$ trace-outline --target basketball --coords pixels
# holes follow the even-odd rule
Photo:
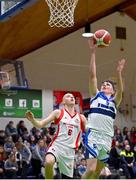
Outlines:
[[[93,37],[94,41],[94,45],[95,43],[97,47],[101,47],[101,48],[109,46],[109,45],[111,41],[111,36],[109,32],[103,29],[99,29],[101,30],[97,30],[94,34]]]

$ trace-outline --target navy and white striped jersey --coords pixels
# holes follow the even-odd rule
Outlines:
[[[91,98],[90,103],[90,112],[88,116],[88,120],[87,127],[97,131],[99,131],[112,137],[114,134],[113,124],[114,122],[117,111],[114,100],[114,97],[110,97],[108,98],[103,92],[99,91],[96,95],[95,97]]]

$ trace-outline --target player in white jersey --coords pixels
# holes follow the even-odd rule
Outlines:
[[[97,85],[96,69],[95,54],[95,46],[93,42],[93,39],[89,39],[89,46],[91,50],[90,71],[90,93],[91,97],[90,102],[90,112],[88,118],[87,129],[88,129],[86,133],[83,138],[84,139],[84,143],[86,150],[87,166],[87,170],[83,176],[84,179],[98,179],[101,171],[104,167],[105,166],[104,161],[105,163],[108,158],[108,154],[110,150],[111,146],[111,143],[113,135],[113,125],[116,114],[116,109],[119,105],[121,101],[122,97],[123,88],[122,77],[122,71],[124,67],[125,63],[125,60],[123,59],[118,62],[117,71],[117,88],[115,93],[115,91],[113,82],[109,80],[105,81],[102,83],[100,91],[98,90]]]
[[[58,163],[59,169],[62,174],[63,174],[62,178],[73,178],[74,161],[75,153],[75,149],[77,149],[79,145],[80,141],[80,137],[82,132],[85,128],[85,124],[86,120],[85,116],[75,111],[75,100],[74,96],[70,93],[68,93],[64,95],[63,100],[64,109],[62,109],[54,110],[47,118],[40,121],[36,120],[33,115],[32,112],[26,112],[26,118],[30,121],[31,121],[34,126],[40,128],[45,127],[48,123],[53,122],[58,125],[58,130],[57,128],[56,134],[53,140],[50,145],[45,157],[45,175],[46,179],[53,179],[53,167],[56,161]]]

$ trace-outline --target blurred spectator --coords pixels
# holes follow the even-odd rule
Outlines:
[[[132,145],[130,138],[130,132],[129,130],[125,136],[124,135],[124,140],[128,140],[130,145],[131,143]]]
[[[41,128],[42,132],[42,136],[43,136],[47,135],[48,131],[48,128],[43,127],[45,128]]]
[[[74,161],[74,171],[73,178],[76,179],[80,179],[80,176],[78,170],[77,164],[75,160]]]
[[[28,178],[27,177],[29,170],[31,158],[32,155],[30,149],[23,143],[21,137],[16,144],[17,149],[20,154],[21,154],[22,158],[22,169],[21,178],[26,179],[24,178]]]
[[[40,139],[37,143],[35,147],[32,152],[32,158],[31,162],[34,172],[35,175],[37,179],[40,178],[41,170],[41,169],[44,164],[46,149],[46,145],[44,140],[42,139]]]
[[[12,150],[15,145],[15,143],[13,141],[11,136],[7,137],[4,145],[4,149],[6,153],[7,157],[11,152]]]
[[[23,136],[22,137],[23,141],[29,141],[29,136],[30,136],[28,131],[26,130],[25,129]]]
[[[47,132],[46,139],[46,144],[49,145],[51,143],[52,139],[52,137],[49,132]],[[44,138],[45,140],[45,137]]]
[[[55,131],[56,131],[55,124],[52,122],[49,128],[48,127],[49,133],[51,136],[54,135]]]
[[[9,123],[7,124],[5,128],[5,132],[6,136],[12,136],[13,142],[16,142],[17,140],[17,135],[18,137],[17,132],[17,130],[14,126],[14,122],[13,121],[9,121]]]
[[[129,130],[128,131],[128,127],[125,126],[123,129],[123,136],[126,135]]]
[[[136,178],[136,143],[135,146],[133,148],[134,157],[135,159],[133,171],[134,171],[135,176]]]
[[[130,145],[129,141],[128,140],[124,140],[123,142],[122,149],[124,149],[126,145]]]
[[[36,140],[34,135],[30,135],[29,137],[30,149],[31,151],[35,148],[36,144]]]
[[[85,172],[87,167],[86,160],[84,157],[83,160],[82,158],[78,167],[78,172],[80,176],[81,178],[82,176]]]
[[[45,135],[44,134],[43,139],[47,146],[47,136]]]
[[[24,145],[26,145],[31,152],[30,147],[30,143],[26,140],[24,140]]]
[[[6,160],[5,151],[4,153],[4,148],[1,144],[0,147],[0,179],[4,179],[4,161]]]
[[[117,132],[118,127],[115,125],[113,126],[114,130],[114,136]]]
[[[53,110],[58,109],[59,109],[59,104],[56,96],[54,94],[53,97]]]
[[[5,159],[6,161],[6,154],[4,148],[4,146],[2,145],[0,145],[0,160],[4,161]]]
[[[124,173],[127,179],[128,178],[135,178],[135,175],[133,170],[134,166],[134,164],[135,160],[133,151],[131,151],[130,145],[126,145],[124,150],[122,150],[120,154],[121,158],[121,168],[122,168]]]
[[[117,142],[121,143],[123,142],[123,137],[120,129],[119,128],[116,130],[116,134],[114,136],[115,141],[119,141]]]
[[[15,157],[15,161],[16,161],[18,165],[18,169],[17,174],[19,177],[22,171],[22,157],[21,153],[19,153],[16,147],[17,146],[13,147],[11,154],[12,153],[13,153]]]
[[[4,145],[5,141],[5,131],[4,130],[0,130],[0,145]]]
[[[31,135],[35,136],[37,129],[38,128],[34,127],[30,130]]]
[[[120,165],[120,154],[122,149],[120,148],[122,148],[121,144],[117,141],[115,141],[115,146],[111,148],[109,159],[109,162],[110,166],[116,168],[114,169],[119,169]]]
[[[136,143],[133,149],[135,160],[136,163]]]
[[[24,133],[27,131],[28,131],[25,125],[23,120],[19,121],[19,123],[17,125],[17,131],[19,136],[22,137],[23,137]]]
[[[130,131],[130,140],[133,146],[136,144],[136,127],[132,127]]]
[[[63,104],[60,102],[58,102],[58,99],[56,95],[53,95],[53,110],[58,109],[62,109],[63,108]]]
[[[4,161],[0,160],[0,179],[4,179]]]
[[[79,113],[83,113],[83,112],[80,101],[80,97],[79,96],[75,96],[75,110]]]
[[[75,155],[75,159],[77,166],[79,166],[82,158],[83,160],[85,158],[83,153],[82,149],[78,149],[78,150]]]
[[[38,128],[36,131],[35,137],[36,143],[42,138],[41,132]]]
[[[4,166],[6,174],[5,172],[5,175],[7,179],[16,179],[17,177],[18,164],[17,163],[15,159],[15,155],[12,153],[11,153],[8,158],[5,162]]]

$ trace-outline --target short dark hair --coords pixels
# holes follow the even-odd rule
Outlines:
[[[101,83],[108,82],[112,85],[113,89],[114,91],[115,89],[115,85],[116,83],[114,81],[110,80],[105,80]]]

